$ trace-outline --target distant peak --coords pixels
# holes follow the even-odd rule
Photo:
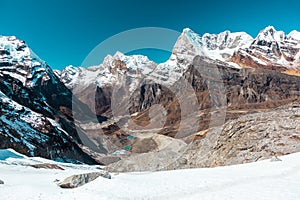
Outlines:
[[[219,33],[219,34],[223,34],[227,35],[231,33],[231,31],[230,30],[226,30],[224,31]]]
[[[288,38],[292,38],[296,40],[299,40],[300,42],[300,32],[296,30],[291,31],[288,35],[287,34]]]
[[[182,33],[186,33],[193,32],[194,34],[194,31],[187,27],[188,28],[184,28],[182,32]]]
[[[119,51],[115,51],[117,52],[113,55],[114,59],[116,57],[123,57],[125,55],[121,52]]]
[[[65,67],[65,69],[70,70],[72,70],[76,68],[76,67],[73,66],[73,65],[69,65]]]
[[[263,32],[267,32],[265,31],[270,32],[276,32],[276,29],[274,28],[275,27],[270,25],[268,26],[261,31]]]

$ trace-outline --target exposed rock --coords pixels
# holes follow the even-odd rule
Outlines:
[[[0,184],[4,184],[4,181],[0,180]]]
[[[53,169],[64,170],[63,168],[55,164],[43,163],[44,164],[40,164],[28,165],[34,168],[41,169],[39,168],[48,169]]]
[[[66,178],[66,179],[59,183],[57,184],[62,188],[75,188],[86,184],[94,180],[100,176],[109,179],[111,179],[111,175],[107,172],[92,172],[90,173],[74,175],[71,176]]]
[[[189,146],[182,146],[180,151],[172,149],[156,152],[139,154],[128,157],[124,157],[121,161],[114,163],[108,166],[106,170],[123,172],[130,171],[145,171],[168,170],[182,168],[211,167],[238,164],[253,162],[264,159],[268,159],[276,155],[280,156],[300,151],[300,142],[299,138],[300,126],[299,120],[300,112],[300,103],[296,102],[278,108],[251,114],[244,115],[234,120],[230,120],[221,127],[214,127],[204,132],[200,132],[205,134],[200,139],[195,141]]]

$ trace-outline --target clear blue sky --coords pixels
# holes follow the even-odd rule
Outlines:
[[[175,0],[171,1],[165,0],[154,0],[148,1],[134,0],[43,0],[0,0],[0,35],[15,35],[19,38],[26,41],[33,50],[53,68],[58,69],[70,64],[77,66],[81,64],[85,57],[95,46],[109,37],[126,30],[141,27],[161,27],[173,29],[181,32],[183,28],[189,27],[198,33],[202,34],[206,32],[217,33],[225,30],[238,31],[245,31],[254,36],[262,29],[268,25],[272,25],[277,29],[289,32],[294,29],[300,31],[300,1],[296,0],[286,0],[282,1],[274,0],[253,0],[249,1],[235,0],[206,1],[196,0]],[[159,62],[165,59],[168,55],[164,52],[142,51],[152,59]]]

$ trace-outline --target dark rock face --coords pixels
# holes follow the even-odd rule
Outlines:
[[[0,184],[4,184],[4,181],[0,180]]]
[[[226,89],[226,94],[228,109],[256,109],[273,108],[280,105],[294,100],[299,97],[300,83],[300,77],[292,76],[275,72],[276,71],[261,69],[234,69],[217,65],[216,67],[215,65],[203,62],[200,58],[195,58],[195,66],[191,66],[185,76],[193,86],[196,92],[206,87],[203,84],[203,79],[199,73],[200,69],[196,68],[205,68],[208,74],[209,70],[217,68],[220,74],[223,83]],[[219,80],[214,80],[209,77],[205,80],[216,84],[217,86]],[[216,104],[220,106],[220,103]]]

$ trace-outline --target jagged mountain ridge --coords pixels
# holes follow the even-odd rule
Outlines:
[[[81,78],[86,79],[87,75],[96,79],[86,81],[95,82],[99,85],[103,84],[107,85],[116,80],[114,72],[109,70],[109,64],[120,62],[124,64],[119,68],[125,70],[132,68],[133,64],[139,62],[139,68],[143,71],[153,71],[153,67],[156,67],[155,73],[146,74],[161,80],[167,79],[173,83],[179,78],[196,55],[203,56],[230,67],[242,68],[244,67],[255,68],[272,69],[278,71],[288,73],[290,69],[297,71],[300,65],[300,32],[294,30],[287,34],[282,31],[277,31],[273,26],[269,26],[264,29],[254,38],[244,32],[235,32],[225,31],[218,34],[212,34],[206,33],[201,36],[188,28],[185,28],[175,44],[169,60],[164,63],[157,64],[150,60],[144,56],[126,56],[119,52],[112,56],[108,55],[100,66],[95,66],[87,68],[68,67],[61,71],[56,70],[56,73],[67,86],[72,89]],[[151,65],[150,70],[146,65]]]

